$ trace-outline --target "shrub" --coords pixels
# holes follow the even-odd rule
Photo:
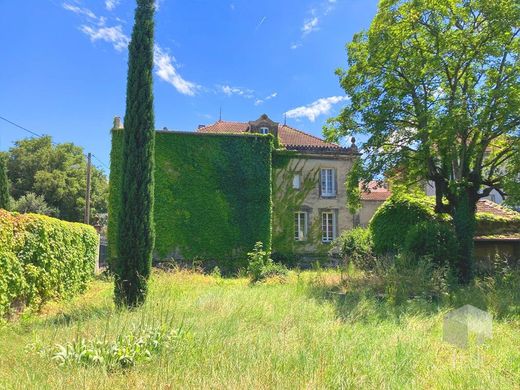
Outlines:
[[[447,217],[436,215],[434,211],[434,200],[426,195],[395,193],[377,210],[372,219],[369,227],[372,235],[374,246],[374,250],[376,254],[396,253],[403,249],[404,240],[410,228],[422,222],[441,220],[447,219]]]
[[[426,257],[430,258],[434,265],[439,266],[450,266],[454,265],[457,257],[457,243],[455,238],[455,234],[452,227],[446,224],[432,221],[420,223],[410,228],[407,233],[404,242],[404,251],[417,258]]]
[[[0,318],[9,313],[13,305],[36,307],[52,299],[69,298],[83,291],[93,274],[98,245],[98,235],[92,227],[77,223],[71,223],[40,215],[30,214],[13,214],[0,209]]]
[[[49,206],[42,195],[37,195],[34,193],[29,192],[18,199],[14,202],[13,206],[13,210],[22,213],[33,213],[51,216],[55,216],[59,214],[59,211],[55,208]]]
[[[335,253],[339,253],[346,264],[352,262],[359,270],[371,270],[375,267],[376,261],[373,249],[373,244],[370,230],[365,228],[358,227],[351,230],[345,231],[334,241],[331,252]]]
[[[125,335],[120,335],[115,341],[110,341],[105,338],[91,340],[77,339],[64,345],[57,344],[55,349],[50,351],[40,350],[40,355],[49,357],[61,366],[100,366],[110,371],[132,367],[139,363],[151,360],[153,356],[172,349],[177,345],[183,335],[182,329],[169,329],[165,327],[155,328],[137,329],[133,332]]]
[[[247,273],[253,283],[261,281],[271,277],[278,276],[285,278],[288,274],[288,270],[284,265],[274,262],[270,257],[268,252],[263,250],[263,242],[257,242],[252,252],[248,253],[249,265],[248,263]]]

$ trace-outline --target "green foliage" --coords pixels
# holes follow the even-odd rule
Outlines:
[[[118,216],[117,241],[117,258],[114,266],[115,278],[115,300],[118,305],[134,307],[143,303],[147,294],[147,281],[150,275],[155,236],[153,217],[154,201],[154,184],[155,134],[152,79],[154,46],[154,22],[155,0],[138,0],[135,15],[135,20],[129,50],[126,102],[125,127],[123,134],[123,142],[121,164],[121,188],[120,192],[121,208]]]
[[[488,213],[476,213],[476,236],[485,236],[516,235],[520,232],[520,215],[516,213],[506,217]]]
[[[4,155],[0,153],[0,209],[10,210],[10,203],[9,186],[9,182],[7,174],[7,168],[6,159]]]
[[[121,192],[122,166],[121,161],[122,157],[123,137],[122,130],[112,129],[111,133],[112,137],[111,143],[110,162],[109,190],[108,199],[108,213],[107,236],[108,245],[107,248],[107,255],[109,268],[113,271],[117,260],[117,248],[118,230],[119,216],[121,208]]]
[[[85,290],[87,283],[93,275],[99,241],[97,233],[92,227],[76,223],[71,223],[39,215],[29,214],[13,214],[0,210],[0,287],[0,317],[10,312],[11,308],[16,309],[24,306],[37,307],[52,299],[69,298]]]
[[[297,155],[295,152],[278,150],[273,153],[273,251],[278,258],[289,258],[310,243],[316,244],[316,251],[322,251],[322,247],[319,228],[321,224],[319,214],[315,221],[308,220],[308,236],[306,241],[298,241],[294,240],[294,212],[301,210],[301,206],[312,190],[316,188],[319,180],[319,167],[310,170],[306,169],[307,160]],[[301,187],[295,190],[292,186],[293,179],[296,174],[302,175],[300,182]]]
[[[376,265],[376,259],[374,252],[372,238],[370,230],[366,228],[357,227],[343,232],[333,243],[331,254],[339,253],[345,262],[347,264],[352,262],[356,267],[358,269],[368,271],[373,269]]]
[[[435,221],[425,221],[411,227],[408,231],[405,237],[403,250],[411,256],[418,258],[428,257],[436,266],[448,266],[452,267],[456,264],[457,254],[457,243],[455,239],[455,234],[452,227],[448,224]]]
[[[517,2],[508,0],[486,1],[428,0],[380,1],[378,11],[368,31],[356,34],[348,47],[348,67],[337,71],[341,85],[350,99],[338,117],[331,120],[325,133],[331,139],[363,133],[368,138],[364,146],[362,179],[366,181],[383,174],[394,176],[406,184],[430,181],[436,186],[436,211],[452,214],[459,246],[459,273],[462,282],[471,279],[472,237],[475,219],[474,206],[480,197],[505,186],[519,189],[511,180],[518,170],[507,163],[518,154],[520,146],[520,67],[517,62],[520,55],[520,9]]]
[[[361,195],[360,184],[362,173],[362,162],[360,159],[356,159],[351,169],[347,174],[345,185],[346,190],[347,202],[347,207],[350,213],[354,215],[362,207],[361,200]]]
[[[32,193],[44,198],[49,207],[53,210],[57,210],[56,216],[62,219],[70,221],[83,221],[86,187],[86,159],[83,149],[71,143],[54,144],[50,136],[20,140],[8,151],[8,175],[11,185],[11,194],[13,198],[18,199]],[[94,219],[100,214],[107,213],[108,191],[108,185],[106,175],[94,166],[92,170],[91,191],[91,212]]]
[[[114,342],[104,338],[91,340],[77,339],[64,345],[59,344],[51,351],[40,350],[40,355],[49,357],[61,366],[91,366],[102,367],[108,371],[131,368],[140,363],[151,361],[154,356],[166,351],[171,352],[182,338],[182,330],[160,327],[156,328],[151,327],[143,329],[137,329],[128,334],[120,334]]]
[[[395,253],[403,249],[404,239],[411,228],[419,223],[427,221],[434,221],[437,217],[434,211],[434,200],[424,195],[398,193],[392,195],[376,212],[370,222],[370,230],[372,234],[374,245],[374,249],[377,254]]]
[[[257,242],[252,251],[247,254],[249,263],[247,269],[247,273],[250,278],[252,283],[254,283],[262,281],[272,277],[281,277],[283,280],[288,274],[288,270],[284,265],[276,263],[270,258],[270,252],[264,251],[262,242]]]
[[[42,195],[37,195],[33,193],[29,192],[22,196],[17,200],[13,204],[12,210],[22,213],[32,213],[50,216],[56,216],[60,213],[58,210],[49,206]]]
[[[155,249],[158,258],[179,257],[216,262],[223,272],[230,272],[246,266],[246,252],[258,241],[264,242],[267,249],[271,249],[271,138],[266,136],[207,135],[165,132],[158,132],[156,136],[155,204],[154,215],[156,235]],[[120,158],[118,154],[123,131],[113,131],[111,166],[110,212],[109,221],[109,246],[112,251],[116,225],[115,220],[120,209],[117,198]]]

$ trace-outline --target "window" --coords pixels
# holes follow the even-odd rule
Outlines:
[[[334,212],[322,212],[322,243],[329,243],[333,241],[336,235],[336,223],[335,216]]]
[[[293,178],[293,189],[300,189],[301,187],[301,175],[299,174],[295,174]]]
[[[325,169],[321,169],[321,197],[332,197],[336,195],[335,180],[335,170],[331,168],[327,168]]]
[[[294,239],[297,241],[303,241],[306,239],[307,233],[307,213],[305,212],[296,212],[295,215],[295,232]]]
[[[265,135],[269,134],[269,128],[267,127],[260,127],[259,131],[261,135],[262,134]]]

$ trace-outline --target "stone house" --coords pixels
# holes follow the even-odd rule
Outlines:
[[[278,144],[273,156],[273,252],[284,255],[298,255],[314,257],[327,254],[331,243],[343,230],[350,229],[359,223],[346,207],[346,192],[344,184],[347,175],[359,153],[354,142],[348,148],[328,142],[290,126],[272,121],[266,114],[254,121],[246,122],[235,122],[219,121],[209,126],[200,126],[196,132],[218,134],[271,134]]]

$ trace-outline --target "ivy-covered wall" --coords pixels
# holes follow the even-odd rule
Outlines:
[[[255,242],[262,241],[267,248],[271,249],[271,215],[272,137],[255,135],[223,135],[169,132],[158,132],[156,136],[155,207],[154,215],[156,227],[156,249],[157,257],[181,256],[188,259],[212,260],[225,269],[234,269],[244,265],[245,254],[253,248]],[[119,174],[122,130],[114,130],[112,137],[109,231],[109,246],[112,257],[114,253],[114,239],[117,235],[117,221],[120,172]]]

